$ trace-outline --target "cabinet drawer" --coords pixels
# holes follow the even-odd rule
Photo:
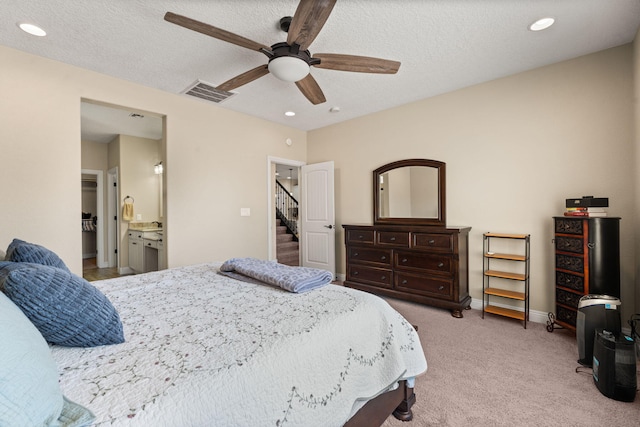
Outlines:
[[[584,254],[584,239],[577,237],[570,237],[556,236],[555,241],[556,250],[563,252],[568,252],[580,254]]]
[[[560,218],[555,220],[555,232],[563,234],[572,234],[583,235],[583,219],[562,219]]]
[[[413,233],[412,245],[414,248],[425,249],[430,249],[442,252],[453,252],[453,235],[449,234],[421,233]]]
[[[386,245],[390,245],[402,247],[409,247],[409,232],[397,232],[385,231],[381,231],[376,234],[376,244]]]
[[[571,256],[556,254],[556,269],[559,269],[571,271],[579,273],[584,273],[584,261],[582,257],[575,256]]]
[[[584,277],[577,275],[570,274],[560,271],[556,271],[556,286],[567,288],[580,292],[584,294],[585,289],[584,284]]]
[[[403,273],[396,273],[395,278],[395,287],[397,290],[430,296],[435,296],[439,298],[451,299],[453,295],[453,284],[452,280],[424,275],[415,275]]]
[[[149,247],[157,249],[158,247],[158,240],[144,239],[144,245],[145,247]]]
[[[347,280],[350,281],[374,285],[386,288],[392,288],[392,271],[387,269],[378,268],[356,265],[350,265],[347,271]]]
[[[374,230],[347,230],[346,237],[347,243],[369,243],[373,244],[374,240]]]
[[[576,311],[559,306],[556,306],[556,316],[557,320],[558,320],[573,326],[574,328],[576,325],[576,321],[577,313]]]
[[[565,291],[560,289],[556,289],[556,303],[571,307],[577,310],[579,301],[583,295]]]
[[[449,275],[452,274],[453,268],[452,256],[425,253],[402,251],[395,251],[394,264],[396,267],[440,273]]]
[[[392,258],[390,249],[381,249],[365,247],[349,247],[348,252],[348,260],[351,262],[359,262],[380,264],[382,266],[386,266],[390,267]]]

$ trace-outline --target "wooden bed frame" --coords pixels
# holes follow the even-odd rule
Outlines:
[[[408,387],[406,380],[399,381],[399,387],[392,391],[384,393],[368,402],[343,426],[346,427],[368,427],[381,426],[384,422],[391,414],[400,421],[410,421],[414,417],[411,408],[415,402],[416,398],[412,388]]]

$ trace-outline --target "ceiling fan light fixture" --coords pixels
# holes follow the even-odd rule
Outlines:
[[[284,56],[273,58],[268,65],[269,72],[279,79],[288,82],[296,82],[303,79],[309,74],[310,66],[302,59],[291,56]]]

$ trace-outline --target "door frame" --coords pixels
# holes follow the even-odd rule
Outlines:
[[[108,170],[107,207],[107,217],[109,220],[107,227],[108,239],[107,249],[108,253],[107,262],[108,267],[115,267],[119,269],[119,256],[120,252],[119,247],[119,235],[120,237],[118,208],[119,194],[118,167],[116,166]]]
[[[270,261],[274,261],[278,258],[275,250],[276,234],[274,210],[275,190],[275,164],[284,165],[299,168],[307,164],[304,162],[290,159],[286,159],[272,156],[268,156],[267,159],[267,213],[267,223],[268,237],[267,241],[268,247],[268,258]],[[300,239],[300,245],[302,242]]]
[[[96,230],[96,264],[98,268],[102,268],[106,267],[104,244],[104,202],[104,172],[101,170],[85,169],[81,169],[81,174],[95,176],[97,185],[96,190],[96,209],[97,213]]]

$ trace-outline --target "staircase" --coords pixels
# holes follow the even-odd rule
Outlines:
[[[276,219],[276,255],[279,263],[291,266],[299,266],[299,245],[298,241],[295,241],[293,235],[287,232],[287,227],[281,224],[281,219]]]

